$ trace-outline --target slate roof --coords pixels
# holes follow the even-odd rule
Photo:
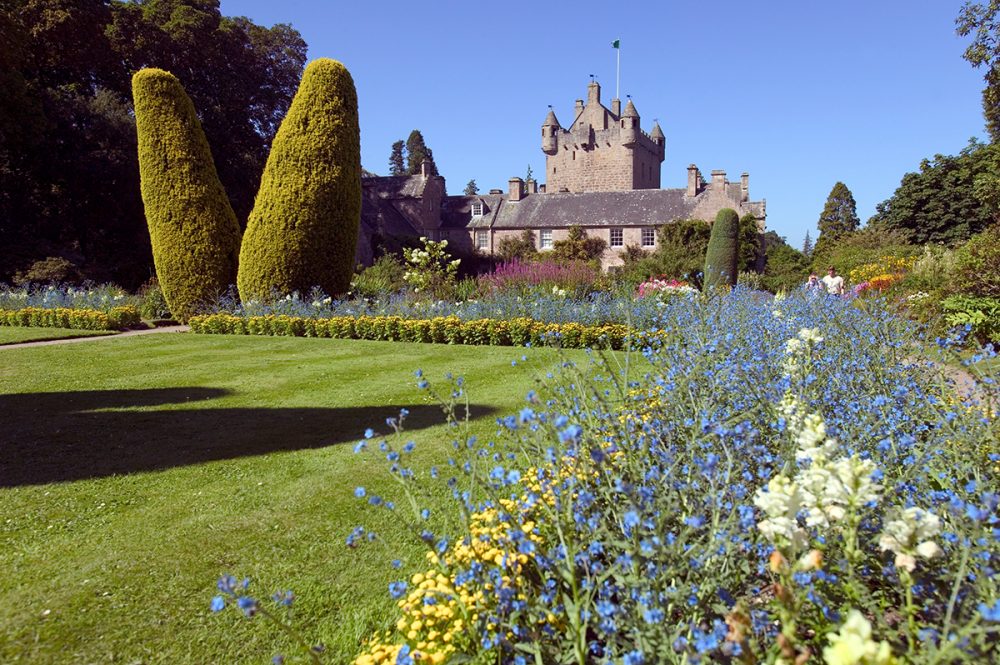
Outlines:
[[[573,225],[585,227],[630,226],[657,226],[678,219],[688,219],[696,204],[696,200],[685,196],[685,189],[650,189],[612,192],[554,193],[539,195],[530,195],[519,201],[504,200],[496,216],[493,228],[563,228]]]
[[[366,193],[370,192],[382,198],[388,198],[421,197],[427,180],[418,174],[413,176],[382,176],[362,179],[362,186]]]

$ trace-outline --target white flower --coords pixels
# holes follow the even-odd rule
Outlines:
[[[916,564],[915,555],[927,559],[934,558],[943,554],[941,548],[931,539],[940,533],[940,519],[934,514],[919,508],[913,507],[903,510],[899,518],[888,522],[879,539],[879,545],[882,551],[891,551],[896,554],[895,565],[912,573]]]
[[[821,343],[824,339],[819,333],[818,328],[801,328],[798,334],[798,338],[805,342],[815,344]]]
[[[884,641],[877,643],[872,639],[871,625],[859,611],[852,609],[838,632],[829,634],[828,639],[831,644],[823,649],[823,657],[826,665],[890,665],[895,662],[888,643]]]
[[[758,523],[758,528],[766,538],[773,542],[781,540],[787,541],[796,546],[802,546],[806,540],[805,532],[798,526],[797,516],[803,499],[799,486],[784,476],[778,476],[769,481],[767,488],[758,490],[753,503],[766,514],[767,518]]]

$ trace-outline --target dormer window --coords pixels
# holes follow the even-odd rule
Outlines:
[[[483,216],[484,212],[484,206],[482,202],[475,202],[471,204],[471,215],[474,217],[479,217]]]

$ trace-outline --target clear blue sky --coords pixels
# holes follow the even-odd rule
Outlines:
[[[574,99],[585,97],[590,74],[597,75],[607,107],[615,89],[615,38],[621,38],[621,97],[631,94],[646,130],[658,118],[666,136],[667,150],[661,173],[662,187],[684,187],[688,163],[696,163],[706,176],[713,169],[726,169],[731,181],[749,171],[751,199],[767,199],[768,226],[799,247],[808,229],[816,239],[815,223],[832,186],[840,179],[853,191],[863,223],[893,193],[905,171],[916,171],[922,158],[959,152],[972,136],[984,137],[980,100],[983,75],[960,58],[966,44],[953,31],[962,0],[849,0],[819,3],[781,0],[633,2],[326,2],[319,0],[222,0],[223,14],[248,16],[259,24],[291,23],[309,44],[309,58],[329,57],[342,61],[352,73],[359,93],[363,166],[385,175],[391,143],[420,128],[451,193],[459,193],[473,177],[482,190],[505,186],[510,176],[524,176],[529,163],[537,176],[545,173],[540,128],[550,103],[563,125],[571,123]]]

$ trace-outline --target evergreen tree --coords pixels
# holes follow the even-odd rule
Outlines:
[[[716,286],[737,284],[740,234],[740,218],[734,209],[724,208],[718,212],[716,219],[712,227],[706,254],[704,276],[704,285],[706,290]]]
[[[425,160],[430,160],[431,167],[430,172],[431,175],[438,175],[436,165],[434,165],[432,150],[426,146],[423,136],[419,130],[414,129],[408,137],[405,144],[408,162],[406,172],[407,175],[417,175],[421,173],[421,166]]]
[[[316,286],[332,296],[348,290],[353,272],[361,209],[360,144],[356,90],[351,75],[341,63],[330,59],[320,59],[308,64],[287,115],[278,131],[265,167],[257,199],[249,220],[241,251],[238,283],[241,299],[268,299],[274,293],[287,294],[297,291],[304,293]]]
[[[479,190],[478,186],[475,179],[471,179],[465,187],[464,191],[464,195],[468,196],[472,196],[478,194]]]
[[[390,169],[389,174],[392,176],[406,175],[406,168],[404,162],[404,141],[398,140],[392,144],[391,152],[389,160],[389,165]]]
[[[845,184],[838,181],[833,187],[828,197],[823,210],[818,221],[820,235],[815,245],[813,253],[816,258],[821,261],[830,251],[836,242],[859,228],[860,222],[856,212],[856,203],[852,194]]]
[[[813,252],[814,246],[809,231],[807,231],[803,244],[802,253],[806,258],[810,258]]]
[[[758,263],[761,253],[760,236],[756,217],[749,213],[739,220],[739,253],[738,266],[739,272],[756,272],[758,268]]]
[[[184,322],[202,305],[212,302],[235,281],[240,241],[239,225],[216,171],[211,152],[192,103],[176,77],[160,69],[143,69],[133,76],[133,94],[137,129],[141,190],[152,246],[157,276],[169,309],[175,318]]]

